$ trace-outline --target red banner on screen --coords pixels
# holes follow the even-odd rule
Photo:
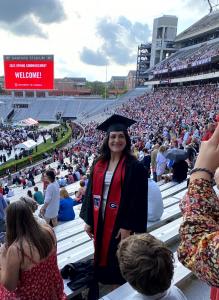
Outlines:
[[[47,55],[41,56],[34,55],[26,56],[15,56],[4,56],[4,61],[5,83],[5,89],[14,90],[50,90],[54,89],[54,68],[53,57],[52,55],[46,56]]]

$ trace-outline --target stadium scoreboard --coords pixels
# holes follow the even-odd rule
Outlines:
[[[4,55],[4,71],[5,85],[5,89],[10,90],[54,90],[54,55]]]

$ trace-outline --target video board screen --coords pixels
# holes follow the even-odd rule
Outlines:
[[[5,89],[10,90],[54,90],[54,55],[4,55],[4,65],[5,85]]]

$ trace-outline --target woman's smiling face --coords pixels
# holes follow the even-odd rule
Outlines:
[[[108,145],[111,152],[118,153],[122,153],[126,146],[126,140],[125,135],[123,131],[117,131],[119,132],[114,131],[116,132],[110,132],[109,137]]]

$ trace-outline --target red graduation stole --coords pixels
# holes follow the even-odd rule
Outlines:
[[[213,287],[211,287],[211,292],[210,299],[213,300],[219,300],[219,288]]]
[[[105,175],[108,168],[109,162],[105,161],[98,161],[94,167],[93,176],[93,185],[92,189],[93,203],[94,231],[95,257],[95,262],[100,266],[106,266],[107,264],[108,253],[114,227],[119,208],[121,198],[122,182],[124,181],[125,169],[125,157],[122,157],[119,162],[114,172],[110,185],[106,204],[104,216],[102,232],[100,240],[98,240],[98,232],[100,228],[98,228],[98,222],[99,218],[102,218],[102,205]]]

